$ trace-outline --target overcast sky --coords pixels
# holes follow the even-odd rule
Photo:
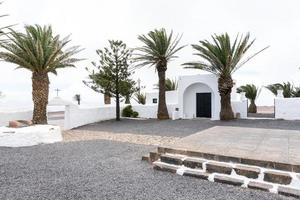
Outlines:
[[[150,0],[87,0],[83,1],[67,0],[5,0],[0,10],[2,14],[9,14],[9,17],[0,19],[2,26],[10,23],[18,24],[15,28],[22,31],[24,24],[52,25],[55,33],[65,36],[71,33],[72,45],[81,45],[85,50],[78,54],[79,58],[87,59],[77,64],[77,69],[66,69],[58,71],[58,76],[51,76],[50,94],[51,98],[55,95],[54,88],[62,89],[60,96],[70,100],[75,93],[81,93],[84,102],[88,103],[95,102],[103,102],[103,98],[82,84],[82,80],[86,78],[87,74],[84,68],[91,66],[90,61],[97,61],[95,50],[107,46],[107,39],[116,39],[123,40],[130,47],[135,47],[141,44],[137,39],[138,34],[145,34],[152,29],[163,27],[176,33],[184,34],[180,44],[185,45],[193,44],[203,39],[209,39],[211,34],[227,32],[233,37],[238,33],[245,33],[249,31],[256,41],[248,55],[257,51],[270,44],[270,48],[256,57],[239,70],[233,76],[238,85],[252,83],[261,86],[276,82],[289,81],[293,82],[296,86],[300,85],[300,37],[299,12],[300,0],[246,0],[205,0]],[[23,70],[14,70],[15,66],[1,61],[0,66],[0,91],[4,92],[6,97],[0,101],[1,107],[13,103],[20,105],[28,105],[31,101],[31,72]],[[200,71],[183,69],[181,64],[185,62],[195,60],[192,48],[188,46],[178,53],[179,58],[170,63],[168,66],[167,77],[174,78],[181,75],[204,73]],[[153,69],[145,68],[134,73],[134,78],[140,77],[147,91],[151,91],[158,78]],[[272,95],[267,91],[263,91],[258,101],[259,105],[271,105],[274,101]]]

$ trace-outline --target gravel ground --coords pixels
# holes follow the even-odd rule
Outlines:
[[[212,121],[208,119],[181,120],[169,120],[159,121],[154,119],[148,120],[136,120],[124,119],[119,122],[113,120],[96,123],[80,127],[75,130],[101,131],[113,133],[124,133],[141,134],[152,135],[169,136],[182,137],[187,136],[206,129],[210,128],[214,126],[229,126],[248,127],[259,128],[296,130],[300,130],[300,121],[289,121],[281,120],[263,119],[233,120],[228,122],[216,121]]]
[[[192,199],[215,200],[234,199],[238,200],[249,199],[266,200],[285,199],[282,197],[274,194],[215,183],[153,170],[150,165],[144,162],[140,161],[141,156],[150,151],[153,147],[149,146],[121,143],[110,141],[96,140],[94,141],[88,141],[64,143],[60,143],[22,148],[0,148],[0,199],[86,199],[108,199],[119,200],[130,199],[148,199],[152,200],[159,199],[181,200]],[[128,123],[126,120],[120,123]]]
[[[114,133],[97,131],[77,130],[71,130],[69,131],[65,131],[63,134],[63,138],[64,142],[70,142],[86,140],[109,140],[121,142],[126,142],[136,144],[150,145],[159,146],[169,145],[181,139],[180,137],[170,137],[154,135],[143,135],[124,133]]]

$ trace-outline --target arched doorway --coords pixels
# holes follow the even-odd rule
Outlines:
[[[201,117],[212,118],[216,118],[215,113],[215,96],[213,90],[207,85],[203,83],[199,82],[190,85],[184,90],[183,97],[183,112],[184,118],[190,119],[193,118]]]

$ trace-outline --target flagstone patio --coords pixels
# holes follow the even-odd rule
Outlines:
[[[259,166],[291,171],[300,172],[300,131],[292,130],[265,129],[257,128],[234,127],[217,126],[183,138],[171,145],[160,148],[160,151],[168,151],[172,150],[178,153],[191,154],[199,154],[198,157],[213,157],[214,160],[235,162],[247,164],[253,164]]]

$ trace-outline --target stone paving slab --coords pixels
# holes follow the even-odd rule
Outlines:
[[[205,155],[206,154],[214,156],[222,157],[222,156],[235,158],[238,160],[244,160],[246,162],[261,162],[260,165],[266,165],[266,167],[275,168],[279,168],[283,167],[291,171],[297,171],[299,170],[293,170],[293,165],[295,169],[300,165],[300,131],[290,130],[267,129],[238,127],[222,126],[217,126],[183,138],[166,147],[173,149],[178,149],[184,152],[200,152]]]

